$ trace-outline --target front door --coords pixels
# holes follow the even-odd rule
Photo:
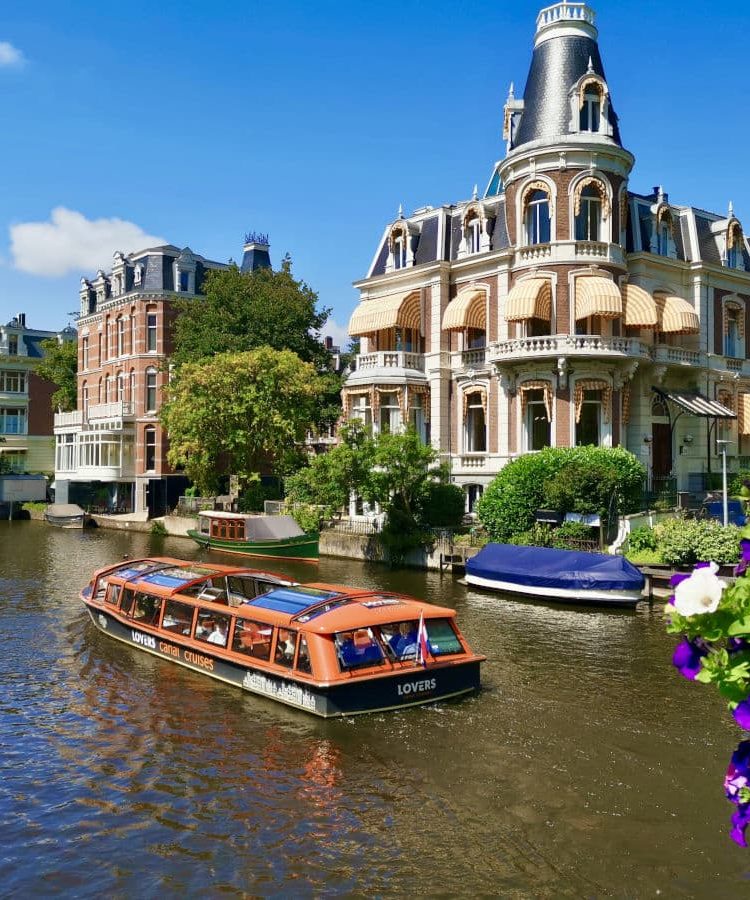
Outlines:
[[[661,423],[652,423],[652,474],[654,478],[662,478],[670,475],[672,468],[672,444],[671,429],[669,424]]]

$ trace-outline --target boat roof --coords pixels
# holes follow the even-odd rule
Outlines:
[[[326,634],[359,629],[375,625],[401,621],[418,620],[421,614],[426,618],[455,618],[455,610],[422,602],[407,596],[383,591],[374,591],[324,583],[297,584],[284,576],[263,570],[161,557],[125,560],[96,572],[94,577],[113,577],[161,596],[178,595],[189,586],[216,576],[242,576],[278,580],[278,586],[232,608],[232,614],[251,618],[256,610],[264,619],[277,625],[299,627],[303,630]]]

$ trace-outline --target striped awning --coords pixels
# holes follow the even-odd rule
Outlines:
[[[741,393],[738,398],[738,418],[739,434],[744,435],[750,434],[750,394],[745,393]]]
[[[584,275],[576,278],[575,317],[576,321],[592,316],[598,316],[604,318],[616,318],[622,315],[623,311],[622,296],[618,287],[614,282],[604,277]]]
[[[379,298],[365,300],[358,305],[351,317],[348,329],[349,335],[353,337],[371,334],[383,329],[398,327],[419,329],[421,317],[420,291],[412,291],[389,294]]]
[[[700,333],[700,321],[692,305],[683,298],[661,292],[653,294],[659,317],[658,330],[664,333],[681,334],[695,334]]]
[[[546,278],[529,278],[515,284],[507,296],[506,303],[505,319],[509,322],[530,320],[535,318],[545,320],[549,320],[551,316],[551,281]]]
[[[622,286],[622,293],[624,309],[624,324],[629,327],[650,328],[657,328],[659,321],[658,310],[653,296],[640,286],[633,284],[627,283]]]
[[[473,287],[468,287],[459,291],[457,295],[448,305],[443,316],[442,329],[446,331],[462,331],[468,328],[486,330],[486,293],[484,289]]]
[[[654,387],[653,391],[665,400],[674,403],[686,412],[697,417],[709,418],[736,419],[737,415],[716,400],[712,400],[698,392],[687,392],[672,390],[664,390]],[[748,395],[740,395],[744,397]]]

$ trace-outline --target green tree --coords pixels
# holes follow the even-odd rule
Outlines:
[[[313,364],[302,361],[294,352],[263,347],[251,351],[219,354],[212,359],[183,364],[166,390],[166,400],[160,415],[170,439],[169,463],[182,468],[203,493],[216,491],[219,474],[230,472],[249,476],[265,467],[279,474],[288,470],[299,456],[299,444],[316,418],[322,389]]]
[[[378,502],[385,507],[396,504],[412,517],[416,517],[420,499],[432,482],[447,480],[447,470],[436,465],[438,453],[432,446],[424,443],[412,427],[405,432],[380,434],[375,443],[373,458],[373,467],[363,488],[363,494],[367,500]]]
[[[174,328],[174,351],[170,361],[176,366],[209,358],[219,353],[248,351],[264,346],[279,350],[292,350],[302,361],[313,363],[320,371],[330,367],[331,355],[316,335],[328,319],[331,310],[317,310],[318,296],[307,284],[292,277],[290,261],[285,260],[280,271],[263,268],[243,273],[235,264],[224,270],[209,271],[204,286],[204,295],[186,300],[178,299],[176,303],[177,317]]]
[[[54,338],[41,341],[41,347],[45,354],[35,370],[38,376],[54,384],[57,388],[51,397],[52,405],[62,411],[75,410],[77,402],[77,367],[78,357],[77,344],[75,340],[60,342]]]
[[[7,474],[11,471],[11,466],[9,462],[5,453],[0,452],[0,475]],[[5,443],[6,441],[5,437],[0,436],[0,443]]]

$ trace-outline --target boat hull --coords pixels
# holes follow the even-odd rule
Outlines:
[[[643,600],[642,590],[624,591],[570,589],[546,586],[542,587],[522,585],[513,582],[474,576],[466,574],[466,584],[503,593],[516,594],[543,600],[552,599],[570,603],[590,603],[621,606],[634,605]]]
[[[175,642],[126,624],[104,610],[86,604],[91,620],[99,630],[127,644],[257,695],[266,697],[324,718],[330,718],[370,713],[432,703],[475,692],[480,688],[480,658],[423,668],[414,667],[379,677],[353,680],[338,684],[316,684],[285,677],[275,672],[243,665],[214,655],[209,645],[200,649]]]
[[[84,515],[78,516],[51,516],[45,514],[45,521],[52,526],[70,529],[84,529],[86,517]]]
[[[316,562],[319,558],[319,535],[315,533],[309,533],[295,537],[280,539],[253,541],[243,541],[212,537],[191,528],[187,533],[198,545],[206,548],[253,558],[273,558]]]

